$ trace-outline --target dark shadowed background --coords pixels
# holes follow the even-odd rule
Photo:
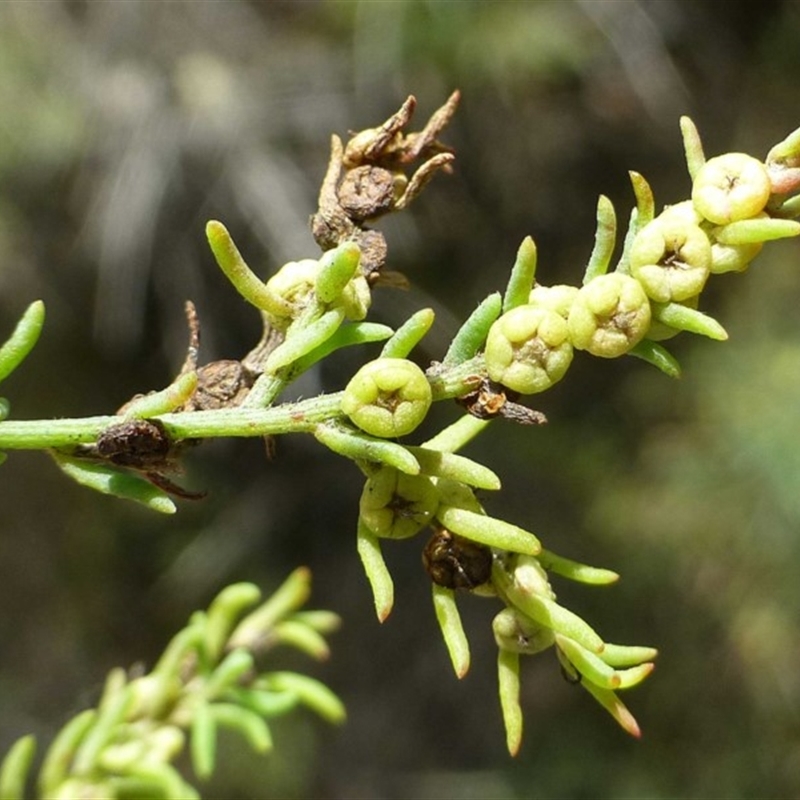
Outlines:
[[[275,724],[276,753],[256,759],[238,739],[225,739],[219,770],[202,794],[210,798],[738,798],[795,796],[800,785],[800,451],[800,243],[770,246],[746,274],[716,277],[703,299],[732,335],[726,345],[683,336],[673,343],[685,376],[675,383],[633,358],[603,363],[579,354],[564,382],[535,401],[551,421],[541,430],[498,425],[466,451],[499,472],[505,489],[486,501],[490,512],[532,529],[556,552],[617,570],[624,579],[611,589],[556,585],[560,600],[586,616],[609,641],[654,644],[662,651],[654,677],[625,698],[645,730],[641,742],[627,738],[585,692],[564,682],[550,652],[523,664],[525,739],[517,760],[507,757],[495,689],[492,603],[468,597],[461,602],[474,654],[467,679],[456,681],[437,631],[417,540],[385,548],[398,591],[395,612],[379,627],[353,543],[360,474],[307,437],[285,437],[269,462],[259,441],[214,441],[192,452],[184,483],[210,493],[168,519],[70,484],[42,453],[12,453],[0,471],[0,751],[25,731],[37,734],[42,749],[68,717],[95,701],[110,667],[152,663],[173,632],[227,583],[250,579],[269,591],[300,563],[312,567],[315,606],[335,609],[346,621],[324,666],[281,655],[276,662],[307,670],[333,687],[348,705],[349,722],[335,731],[304,712]],[[660,205],[685,199],[690,189],[677,125],[681,113],[693,116],[710,154],[741,149],[760,156],[800,123],[800,6],[797,2],[592,0],[548,2],[7,2],[0,3],[0,336],[5,336],[29,300],[42,297],[49,312],[43,338],[29,361],[2,388],[18,418],[109,414],[136,392],[165,386],[184,360],[184,299],[194,299],[203,325],[203,360],[242,356],[258,337],[259,322],[218,272],[203,236],[207,219],[224,220],[251,265],[265,275],[285,261],[317,255],[307,225],[326,164],[330,134],[375,125],[415,93],[420,124],[458,86],[463,103],[445,139],[458,151],[454,176],[439,176],[410,211],[386,222],[390,267],[407,273],[414,288],[377,296],[374,319],[396,325],[425,304],[437,309],[437,324],[420,349],[424,360],[440,358],[458,324],[486,294],[503,286],[520,240],[531,233],[538,243],[540,281],[578,283],[593,242],[596,195],[609,194],[624,221],[632,202],[628,169],[648,176]],[[304,396],[340,389],[369,350],[339,355],[295,389]],[[459,412],[448,406],[434,416],[443,425]]]

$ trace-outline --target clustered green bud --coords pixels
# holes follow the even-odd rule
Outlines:
[[[422,370],[410,360],[396,358],[379,358],[363,366],[352,378],[345,389],[341,403],[341,410],[357,426],[367,433],[378,437],[393,438],[412,433],[425,418],[432,402],[432,393],[430,385]]]
[[[573,346],[597,356],[611,358],[623,355],[638,343],[647,333],[651,320],[651,311],[648,298],[640,282],[628,275],[616,272],[596,277],[580,289],[570,310],[568,322],[570,336]]]
[[[755,216],[765,208],[772,190],[769,174],[764,164],[754,157],[741,153],[728,153],[708,160],[701,168],[693,181],[692,201],[698,212],[706,219],[718,225],[722,225]]]
[[[491,326],[486,342],[485,357],[487,371],[491,379],[523,394],[532,394],[546,390],[564,376],[572,360],[573,350],[566,321],[560,314],[537,305],[527,304],[514,308],[503,315]]]
[[[362,492],[359,508],[361,520],[374,535],[382,538],[399,539],[410,538],[431,522],[439,504],[439,493],[431,479],[422,475],[408,475],[390,467],[381,467],[368,479]]]
[[[676,219],[664,219],[659,217],[645,227],[635,238],[630,253],[631,274],[639,281],[648,297],[658,302],[683,301],[700,294],[710,273],[712,255],[710,242],[704,231],[697,225]]]

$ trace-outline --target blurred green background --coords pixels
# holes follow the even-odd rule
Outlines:
[[[718,276],[704,296],[704,309],[720,317],[732,337],[726,345],[682,336],[672,344],[686,375],[675,383],[633,358],[605,363],[578,356],[566,380],[534,402],[551,424],[535,431],[500,424],[467,451],[500,473],[505,490],[486,500],[489,511],[533,529],[554,551],[622,572],[620,585],[605,590],[556,584],[560,600],[586,616],[608,640],[656,645],[662,652],[654,677],[625,698],[645,730],[641,742],[628,739],[586,693],[564,682],[550,653],[524,663],[525,740],[517,760],[507,757],[496,695],[491,603],[466,596],[461,603],[473,649],[473,670],[458,683],[438,635],[417,540],[386,549],[398,591],[394,614],[379,627],[353,544],[360,476],[306,437],[287,437],[269,462],[259,441],[214,441],[192,452],[184,482],[210,495],[166,519],[68,483],[42,453],[12,453],[0,472],[0,751],[26,731],[45,745],[68,717],[95,701],[108,668],[152,663],[172,633],[229,581],[254,580],[268,592],[295,566],[307,563],[315,576],[314,606],[336,609],[346,620],[325,666],[282,655],[276,663],[308,670],[331,685],[349,706],[348,725],[333,731],[303,712],[275,725],[276,754],[255,759],[238,740],[227,740],[216,777],[202,792],[208,798],[759,798],[800,796],[800,415],[800,242],[771,245],[746,275]],[[538,243],[540,281],[577,283],[592,245],[596,195],[608,193],[624,221],[632,201],[627,170],[645,173],[663,205],[689,193],[677,118],[690,113],[703,133],[707,154],[740,149],[760,155],[800,123],[800,3],[774,0],[560,0],[556,2],[97,2],[0,2],[0,331],[4,336],[29,301],[41,296],[49,309],[44,336],[30,360],[3,388],[17,418],[108,414],[136,392],[164,386],[184,359],[183,301],[194,299],[203,325],[203,360],[242,356],[257,338],[259,324],[218,273],[203,238],[205,220],[223,219],[251,264],[265,274],[285,261],[316,254],[307,226],[327,160],[329,135],[377,124],[414,92],[420,123],[458,86],[464,101],[445,139],[458,150],[455,175],[438,178],[410,211],[385,223],[392,267],[411,277],[412,291],[379,294],[374,318],[395,325],[424,304],[437,309],[437,324],[420,357],[440,358],[459,321],[488,293],[502,287],[521,238],[531,233]],[[296,388],[303,396],[341,388],[366,352],[338,356]],[[436,412],[440,424],[459,413],[450,406]]]

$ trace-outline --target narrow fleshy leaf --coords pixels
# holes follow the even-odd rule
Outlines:
[[[204,687],[203,692],[207,699],[212,700],[223,695],[225,691],[254,669],[254,658],[251,652],[243,648],[237,648],[229,652],[208,678]]]
[[[606,643],[602,655],[603,660],[610,665],[614,667],[628,667],[652,661],[657,657],[658,653],[656,649],[651,647],[622,645],[610,643]]]
[[[545,569],[575,581],[591,585],[606,585],[616,582],[619,578],[619,574],[611,570],[589,566],[557,555],[544,548],[538,556],[538,560]]]
[[[714,230],[713,235],[717,242],[727,245],[737,245],[770,241],[785,238],[790,238],[800,235],[800,222],[788,219],[777,219],[766,217],[735,221]]]
[[[255,752],[263,754],[271,750],[273,746],[272,738],[269,727],[262,717],[250,710],[233,704],[225,703],[214,703],[209,705],[209,713],[214,723],[238,732],[243,736]]]
[[[192,371],[179,376],[172,384],[162,390],[144,395],[126,404],[124,411],[124,418],[128,419],[135,418],[147,418],[171,412],[188,401],[197,387],[198,379],[196,372]]]
[[[381,552],[380,542],[359,518],[357,537],[357,550],[366,575],[372,589],[376,612],[379,621],[383,622],[390,614],[393,606],[394,598],[393,582]]]
[[[679,303],[671,302],[666,304],[652,303],[652,314],[653,318],[673,328],[705,336],[714,340],[723,341],[728,340],[728,334],[719,322],[713,318],[697,310]]]
[[[264,366],[265,372],[272,374],[307,355],[333,336],[344,320],[344,311],[339,307],[326,312],[316,320],[295,331],[291,331],[284,342],[277,347],[268,357]]]
[[[317,660],[326,660],[330,655],[330,649],[323,636],[310,626],[294,620],[285,620],[278,623],[273,630],[276,642],[294,647],[304,653]]]
[[[190,749],[193,769],[201,780],[207,780],[212,776],[216,760],[217,728],[216,722],[211,712],[209,703],[202,701],[193,705],[192,714]]]
[[[474,357],[484,345],[490,328],[500,315],[503,303],[500,293],[497,292],[486,297],[471,314],[455,335],[443,359],[442,363],[447,366],[460,364]]]
[[[506,735],[507,748],[511,756],[516,756],[521,746],[523,727],[523,718],[520,703],[520,682],[519,671],[520,661],[518,653],[500,649],[498,653],[498,680],[499,696]]]
[[[339,424],[319,424],[314,431],[315,438],[331,450],[351,459],[384,464],[391,466],[407,474],[416,475],[420,474],[420,465],[407,448],[399,444],[362,433],[348,430]]]
[[[308,353],[295,361],[292,366],[292,375],[297,376],[335,351],[344,347],[382,341],[391,337],[394,332],[392,328],[385,325],[369,322],[354,322],[342,324],[331,337],[327,339]]]
[[[168,514],[175,513],[177,509],[175,504],[167,494],[139,475],[111,467],[103,463],[69,456],[55,451],[51,451],[54,460],[64,473],[81,485],[109,495],[142,503],[152,510]]]
[[[271,691],[259,688],[247,688],[235,687],[229,690],[227,697],[231,702],[248,708],[261,717],[268,718],[280,716],[294,709],[298,702],[297,695],[289,691]]]
[[[693,181],[706,160],[700,136],[697,128],[692,120],[687,116],[680,117],[680,128],[682,135],[686,160],[689,174]]]
[[[600,656],[591,652],[573,640],[566,636],[557,633],[555,638],[558,646],[575,668],[583,677],[584,681],[589,681],[598,686],[608,689],[617,689],[620,684],[620,676]]]
[[[438,450],[423,447],[409,446],[408,449],[416,459],[420,466],[422,474],[458,481],[479,488],[487,490],[499,490],[501,486],[500,479],[493,471],[481,464],[465,457],[450,453],[444,453]]]
[[[205,628],[206,640],[206,650],[209,658],[216,660],[222,652],[229,636],[234,627],[239,621],[244,612],[257,604],[261,598],[261,590],[255,584],[242,582],[228,586],[220,592],[208,608]]]
[[[527,304],[529,296],[534,284],[537,262],[537,249],[533,237],[527,236],[520,245],[503,300],[502,309],[504,313],[518,306]]]
[[[430,329],[435,319],[434,311],[428,307],[417,312],[395,331],[391,338],[386,342],[379,357],[386,358],[406,358]]]
[[[459,418],[456,422],[445,428],[433,437],[422,444],[423,448],[448,453],[455,453],[467,444],[490,424],[491,420],[480,419],[468,414]]]
[[[0,766],[0,797],[4,800],[22,800],[25,796],[25,789],[27,778],[35,752],[36,746],[35,738],[31,735],[20,737],[9,749]]]
[[[281,671],[269,673],[261,678],[272,691],[287,691],[295,694],[301,702],[330,723],[341,724],[346,720],[346,711],[341,701],[329,688],[319,681],[298,673]]]
[[[677,378],[681,377],[681,368],[676,358],[670,354],[668,350],[656,342],[645,338],[635,346],[629,350],[627,354],[638,358],[654,366],[663,372],[669,377],[673,378]]]
[[[542,549],[539,540],[531,533],[510,523],[472,511],[447,505],[441,505],[435,514],[438,520],[449,530],[474,541],[504,550],[535,555]]]
[[[38,340],[44,323],[45,313],[44,304],[40,299],[30,304],[22,316],[8,339],[0,347],[0,382],[7,378],[22,362],[33,348]]]
[[[596,219],[597,223],[594,246],[586,268],[583,280],[584,286],[597,276],[605,274],[608,270],[616,243],[616,216],[613,204],[608,197],[601,195],[598,201]]]
[[[292,316],[292,307],[288,302],[269,289],[251,270],[241,255],[224,225],[217,221],[209,221],[206,227],[206,234],[211,249],[220,268],[243,298],[260,309],[286,317]]]
[[[88,775],[95,768],[100,754],[113,735],[116,727],[125,719],[126,715],[133,705],[134,695],[126,687],[102,703],[93,725],[81,742],[75,754],[73,768],[74,772],[79,775]]]
[[[301,567],[294,570],[283,583],[264,603],[241,620],[232,633],[228,642],[228,648],[242,647],[249,650],[258,649],[272,631],[276,623],[288,614],[298,609],[307,601],[311,590],[311,574],[309,568]]]
[[[600,705],[604,707],[625,731],[636,738],[641,738],[641,731],[637,722],[625,705],[613,691],[602,688],[589,682],[584,682],[583,686],[597,701]]]
[[[432,592],[435,614],[456,675],[459,679],[463,678],[468,672],[470,664],[470,654],[468,641],[466,637],[456,603],[453,590],[433,583]]]
[[[325,252],[320,261],[320,265],[316,280],[315,288],[319,300],[326,304],[331,303],[339,298],[348,282],[353,278],[359,265],[360,257],[360,248],[354,241],[347,241],[332,249]]]

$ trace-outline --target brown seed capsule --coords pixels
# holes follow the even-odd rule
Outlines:
[[[458,536],[446,529],[440,527],[435,529],[422,554],[424,568],[434,583],[449,589],[464,589],[471,590],[487,582],[491,576],[492,554],[490,548]]]

